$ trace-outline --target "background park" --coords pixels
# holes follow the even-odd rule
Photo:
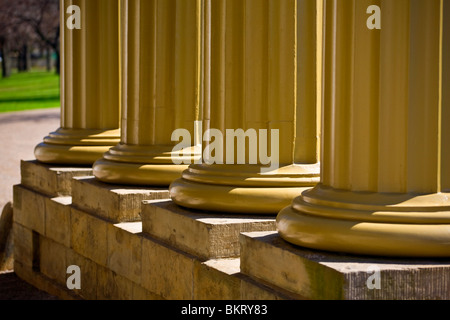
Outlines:
[[[0,81],[0,146],[0,215],[0,222],[6,220],[7,211],[12,201],[12,186],[20,182],[20,161],[34,159],[34,146],[38,144],[44,136],[59,126],[60,111],[59,40],[59,0],[0,0],[0,62],[1,66]],[[2,251],[7,252],[7,248],[2,248],[2,238],[6,237],[5,231],[0,230],[0,300],[29,299],[52,299],[48,295],[34,288],[17,278],[11,268],[11,260],[2,255]]]
[[[59,0],[0,0],[0,56],[2,72],[0,82],[0,112],[15,111],[59,107]]]

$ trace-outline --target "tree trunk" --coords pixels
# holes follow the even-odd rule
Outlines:
[[[31,45],[30,47],[27,43],[25,46],[26,47],[25,52],[25,62],[26,72],[31,71],[32,67],[31,52]]]
[[[21,72],[27,72],[31,70],[31,53],[28,45],[24,44],[22,48],[19,52],[18,59],[18,71]]]
[[[56,72],[59,76],[60,74],[60,62],[61,64],[60,57],[60,52],[59,50],[55,50],[56,57],[55,66],[56,68]]]
[[[55,61],[56,67],[56,72],[59,76],[60,74],[61,61],[60,44],[60,26],[58,26],[56,32],[55,45],[53,48],[56,55],[56,63]]]
[[[4,38],[0,38],[0,52],[2,59],[1,65],[2,69],[2,78],[6,78],[10,77],[11,73],[11,65],[10,52],[9,47],[8,40]]]
[[[25,71],[24,50],[23,46],[22,48],[18,50],[17,61],[17,68],[18,72],[22,72]]]
[[[51,62],[51,58],[52,52],[51,48],[47,46],[46,49],[46,69],[49,73],[51,71],[52,67]]]

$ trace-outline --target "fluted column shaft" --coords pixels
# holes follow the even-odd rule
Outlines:
[[[118,0],[61,0],[61,128],[44,139],[44,143],[37,146],[35,150],[36,158],[42,162],[68,164],[91,164],[110,148],[119,142],[120,133],[119,128],[120,110],[118,20]],[[69,29],[65,21],[70,15],[66,11],[70,5],[78,6],[80,10],[80,28]]]
[[[226,0],[222,1],[205,1],[205,46],[211,50],[205,53],[204,111],[204,130],[214,129],[221,132],[223,140],[222,158],[217,159],[217,149],[215,162],[210,164],[204,156],[204,163],[191,165],[183,174],[182,178],[172,183],[170,190],[172,198],[177,204],[195,209],[262,214],[275,214],[282,208],[288,205],[299,192],[316,184],[319,180],[319,143],[321,62],[321,3],[313,0]],[[244,130],[255,130],[258,142],[246,142],[244,150],[238,150],[236,140],[234,149],[230,149],[228,131]],[[277,155],[279,168],[264,172],[268,165],[261,160],[261,147],[266,148],[269,153],[274,151],[271,146],[278,143]],[[266,145],[261,145],[261,129],[267,132]],[[216,140],[209,142],[206,133],[203,138],[205,145],[218,144]],[[245,161],[237,156],[240,151],[245,155]],[[271,133],[278,129],[279,138]]]
[[[449,195],[450,132],[445,124],[450,120],[449,80],[450,4],[449,0],[381,0],[377,1],[359,0],[325,0],[325,50],[323,140],[321,183],[295,200],[292,206],[281,211],[278,217],[278,228],[283,238],[296,244],[312,248],[364,254],[407,256],[450,256],[450,206]],[[366,9],[371,5],[381,6],[381,30],[366,28]]]
[[[105,182],[144,185],[169,185],[171,181],[181,176],[181,172],[187,168],[188,164],[174,165],[174,159],[179,156],[177,150],[173,151],[176,142],[171,139],[174,130],[183,128],[189,131],[193,141],[194,133],[194,122],[201,119],[200,99],[200,22],[201,0],[121,0],[122,87],[123,91],[122,99],[123,107],[121,126],[122,134],[120,143],[105,154],[103,158],[94,164],[94,173],[97,178]],[[191,161],[196,159],[194,147],[184,157]]]

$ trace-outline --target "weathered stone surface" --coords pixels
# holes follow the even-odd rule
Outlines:
[[[71,202],[71,197],[58,197],[54,198],[45,198],[45,205],[46,209],[45,214],[45,236],[69,248],[71,247],[70,238],[71,230],[70,226]]]
[[[107,241],[108,228],[111,223],[100,218],[76,209],[72,207],[71,214],[71,238],[72,250],[102,266],[107,267],[108,252]]]
[[[163,298],[155,294],[144,288],[140,285],[135,283],[133,283],[133,288],[132,299],[135,300],[164,300]]]
[[[275,289],[268,285],[264,284],[260,281],[256,281],[249,277],[244,277],[241,282],[241,286],[240,291],[241,294],[240,299],[243,300],[293,300],[300,299],[299,297],[291,294],[279,288]]]
[[[97,300],[132,300],[133,294],[133,282],[126,278],[117,274],[111,270],[102,266],[98,266],[97,271]]]
[[[47,197],[42,194],[35,192],[24,187],[20,185],[13,186],[14,201],[13,199],[14,217],[14,221],[19,223],[24,226],[41,234],[45,234],[45,214],[46,210],[45,203]]]
[[[233,257],[238,257],[240,248],[239,243],[239,234],[243,232],[276,230],[275,218],[264,216],[249,216],[228,214],[206,213],[198,212],[186,209],[178,206],[170,200],[161,200],[159,201],[144,201],[142,208],[142,216],[143,232],[163,241],[179,249],[196,256],[203,260]]]
[[[89,259],[84,257],[72,250],[67,250],[66,257],[67,267],[72,265],[80,267],[81,278],[80,285],[82,289],[74,289],[70,291],[80,296],[84,299],[93,300],[97,299],[97,290],[98,286],[97,281],[97,273],[98,265]],[[67,277],[70,275],[66,275]]]
[[[15,261],[14,266],[14,271],[18,277],[32,285],[37,288],[61,299],[66,300],[77,300],[81,298],[70,290],[68,290],[66,286],[62,286],[55,281],[49,278],[43,274],[28,267],[24,265],[18,261]]]
[[[193,256],[169,247],[159,241],[142,236],[142,286],[148,290],[165,299],[172,300],[192,300],[192,291],[194,268],[194,264],[199,262]]]
[[[14,266],[14,259],[13,252],[14,254],[13,241],[13,209],[11,203],[7,203],[3,209],[0,216],[0,272],[3,271],[12,270]]]
[[[14,188],[14,220],[24,226],[70,248],[70,213],[71,197],[57,197],[53,198],[38,192],[26,188],[21,185],[16,185]]]
[[[23,226],[16,222],[14,222],[13,227],[14,254],[14,260],[15,262],[19,261],[23,265],[29,268],[33,268],[34,249],[35,243],[33,240],[33,231]]]
[[[128,223],[122,223],[108,226],[108,259],[107,266],[114,272],[131,280],[136,283],[141,283],[142,265],[142,237],[137,235],[142,231],[142,222],[130,222]]]
[[[66,253],[69,249],[65,247],[65,246],[45,237],[41,236],[40,239],[39,251],[40,272],[61,285],[64,286],[66,285],[67,274],[66,271],[68,266],[67,264]]]
[[[73,205],[81,210],[100,216],[115,222],[125,222],[140,221],[141,205],[143,200],[164,199],[169,198],[169,193],[167,188],[140,188],[125,186],[112,185],[103,183],[92,177],[81,177],[73,179],[72,201]]]
[[[47,195],[51,197],[70,196],[72,191],[72,181],[73,177],[92,175],[92,167],[75,167],[50,165],[41,163],[37,161],[21,161],[21,184],[24,186]]]
[[[332,253],[315,251],[291,245],[280,238],[276,232],[255,232],[241,234],[241,272],[251,277],[273,285],[308,299],[383,300],[381,299],[396,300],[450,299],[450,260],[417,260],[351,256]],[[377,282],[373,276],[377,273],[379,277],[380,290],[373,286]]]
[[[296,297],[278,288],[275,289],[266,284],[256,281],[240,272],[240,258],[232,259],[214,259],[195,265],[194,284],[194,299],[199,300],[288,300],[295,299]]]
[[[217,259],[211,260],[201,263],[195,264],[194,272],[194,300],[236,300],[240,299],[240,289],[241,285],[240,268],[240,262],[238,257],[234,259]]]

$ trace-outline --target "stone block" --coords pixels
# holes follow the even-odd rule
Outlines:
[[[71,230],[70,226],[71,202],[71,197],[58,197],[54,198],[45,198],[45,205],[46,209],[45,214],[45,236],[69,248],[71,247],[70,238]]]
[[[258,279],[294,294],[300,298],[315,299],[346,300],[428,300],[437,299],[448,300],[450,296],[450,259],[396,259],[362,256],[354,256],[311,250],[293,245],[285,241],[275,232],[254,232],[241,234],[241,272],[254,279]]]
[[[240,272],[240,258],[232,259],[213,259],[202,263],[196,264],[194,276],[194,299],[197,300],[287,300],[296,299],[293,295],[278,288],[274,288],[253,279],[245,275]]]
[[[135,300],[164,300],[163,298],[153,293],[139,285],[140,284],[133,283],[132,299]]]
[[[47,196],[28,189],[20,185],[15,185],[13,188],[13,208],[14,212],[13,217],[14,221],[24,226],[41,234],[45,234],[45,213],[46,209],[45,204]]]
[[[16,222],[14,222],[13,227],[14,256],[15,263],[17,260],[23,265],[31,269],[33,265],[34,254],[36,243],[33,238],[33,231],[23,226]]]
[[[276,300],[292,300],[299,299],[299,297],[286,292],[279,288],[274,289],[274,288],[266,284],[264,284],[259,280],[255,281],[249,277],[243,276],[241,283],[240,294],[241,292],[240,300],[257,300],[261,301],[263,300],[267,301]]]
[[[81,298],[66,287],[59,284],[53,280],[47,277],[43,274],[25,266],[21,263],[19,261],[15,261],[14,267],[14,271],[18,277],[32,285],[42,291],[44,291],[60,299],[67,300],[78,300]]]
[[[217,259],[195,264],[194,277],[194,295],[193,299],[198,300],[236,300],[240,299],[240,289],[241,285],[240,264],[239,258],[233,259]]]
[[[108,260],[107,265],[110,269],[118,274],[127,278],[137,283],[141,283],[142,247],[142,237],[138,235],[142,230],[142,222],[127,222],[108,226]]]
[[[203,260],[223,258],[238,257],[240,249],[239,240],[239,234],[243,232],[276,230],[275,218],[266,216],[251,216],[245,215],[208,213],[189,210],[178,206],[170,200],[162,200],[158,201],[143,201],[142,214],[143,233],[150,235],[172,246],[196,256]]]
[[[100,216],[115,222],[125,222],[140,221],[141,205],[143,200],[165,199],[169,197],[169,193],[167,188],[139,188],[135,187],[114,185],[103,183],[92,177],[81,177],[79,178],[74,178],[72,186],[72,201],[73,205],[81,210]]]
[[[40,256],[39,260],[40,264],[40,272],[61,285],[66,286],[67,275],[66,271],[68,266],[67,264],[66,253],[68,249],[64,246],[50,239],[40,236],[40,244],[39,248]]]
[[[97,271],[97,300],[132,300],[133,294],[133,282],[128,279],[117,274],[111,270],[102,266],[98,266]]]
[[[61,166],[44,164],[37,161],[21,161],[21,183],[22,185],[47,195],[51,197],[70,196],[72,187],[71,186],[73,177],[92,175],[92,167],[79,167]]]
[[[97,299],[97,264],[90,260],[91,259],[86,258],[72,250],[67,250],[66,257],[67,262],[67,266],[77,266],[80,268],[81,278],[81,289],[73,289],[72,292],[78,295],[84,299],[91,300]]]
[[[109,222],[100,218],[76,209],[72,207],[71,214],[71,238],[72,250],[102,266],[107,266],[108,250],[108,244],[107,237]]]
[[[157,295],[169,300],[192,300],[193,284],[194,264],[199,262],[192,256],[188,254],[169,247],[160,241],[143,236],[142,239],[142,280],[141,284],[144,288]]]

